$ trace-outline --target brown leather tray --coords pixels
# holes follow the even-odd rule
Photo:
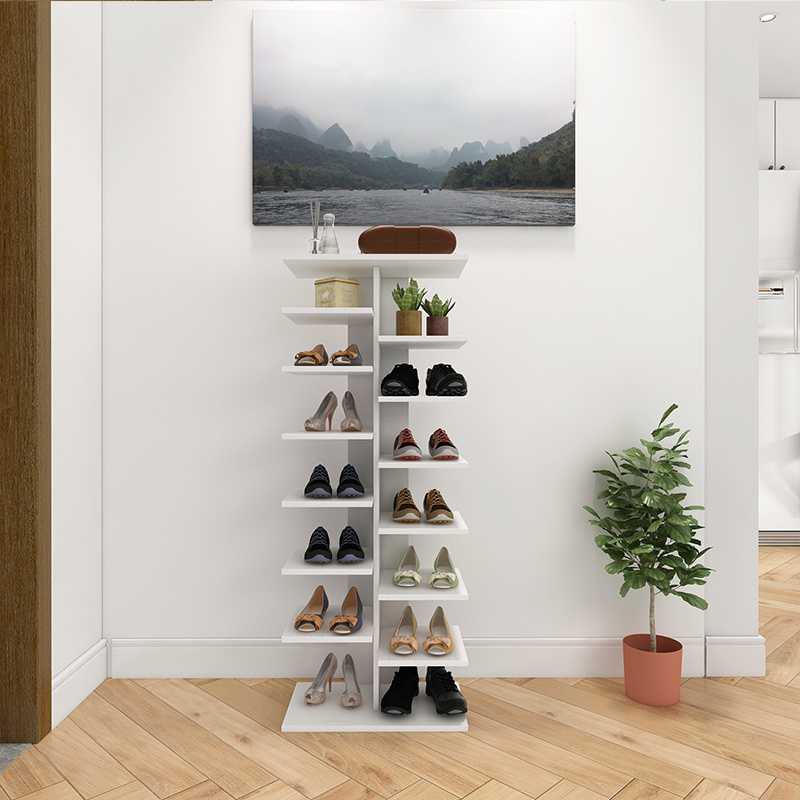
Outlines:
[[[362,254],[409,254],[416,253],[439,254],[449,254],[454,252],[456,247],[456,238],[453,232],[443,227],[427,225],[411,226],[380,225],[369,228],[359,236],[358,245]]]

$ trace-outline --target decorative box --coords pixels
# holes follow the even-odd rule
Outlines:
[[[315,307],[359,307],[359,281],[338,277],[332,277],[315,281]]]

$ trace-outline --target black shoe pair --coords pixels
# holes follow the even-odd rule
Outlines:
[[[462,374],[455,372],[451,365],[445,364],[437,364],[427,370],[426,383],[426,396],[463,396],[467,394],[467,382]],[[388,375],[384,377],[381,383],[381,395],[386,396],[417,396],[419,392],[419,380],[416,368],[406,363],[396,365]]]
[[[426,694],[434,700],[437,713],[443,715],[457,715],[464,714],[468,711],[466,700],[457,687],[450,672],[443,667],[427,667],[426,680]],[[396,715],[407,715],[411,713],[413,698],[419,694],[419,675],[416,667],[400,667],[395,673],[392,683],[381,700],[381,713]]]
[[[304,496],[310,498],[330,498],[334,495],[326,468],[322,465],[317,465],[312,472],[310,479],[304,490]],[[352,465],[348,464],[342,469],[336,493],[338,497],[362,497],[366,494],[364,488],[355,469]]]
[[[304,559],[305,563],[320,564],[330,563],[332,559],[329,536],[324,527],[318,526],[311,535],[308,547],[305,552]],[[365,557],[357,532],[350,526],[345,526],[340,535],[337,559],[338,563],[350,563],[363,561]]]

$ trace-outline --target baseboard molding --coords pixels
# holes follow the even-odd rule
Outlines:
[[[52,679],[52,727],[56,726],[75,708],[101,683],[107,678],[108,643],[106,639],[101,639],[93,646]]]
[[[109,676],[117,678],[281,678],[309,675],[309,647],[287,646],[277,639],[111,639]],[[471,665],[456,671],[459,677],[618,677],[623,675],[621,638],[542,639],[466,638],[465,645]],[[703,676],[706,652],[703,637],[680,639],[684,646],[683,673],[686,677]]]
[[[752,636],[706,636],[706,676],[765,676],[765,639],[759,635]]]

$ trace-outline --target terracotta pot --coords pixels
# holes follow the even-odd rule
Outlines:
[[[446,336],[449,332],[449,318],[446,316],[428,316],[426,323],[426,331],[427,335],[435,335]]]
[[[633,634],[623,638],[623,649],[625,684],[626,695],[634,701],[651,706],[667,706],[677,704],[680,699],[682,646],[680,642],[665,636],[656,636],[657,653],[650,652],[650,634]]]
[[[398,310],[396,313],[396,335],[402,336],[417,335],[422,335],[422,312],[419,310]]]

